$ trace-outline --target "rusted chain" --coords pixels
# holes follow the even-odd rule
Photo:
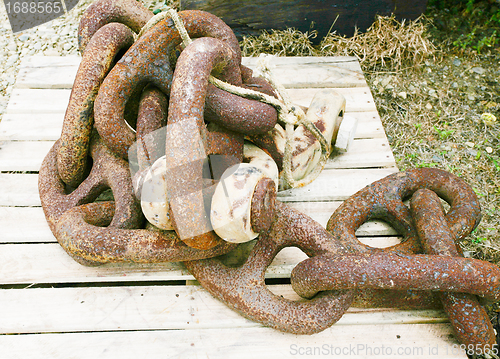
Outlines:
[[[65,183],[74,187],[78,186],[83,179],[87,166],[90,138],[94,122],[94,102],[102,82],[114,64],[116,57],[120,51],[127,50],[133,42],[132,32],[124,25],[116,23],[111,23],[100,28],[91,39],[84,54],[73,85],[68,106],[65,115],[57,157],[59,174]]]
[[[181,41],[179,34],[172,26],[171,20],[163,20],[136,41],[130,49],[115,66],[103,82],[95,103],[95,126],[108,147],[115,153],[123,158],[127,158],[127,151],[136,139],[135,133],[127,125],[124,117],[127,102],[136,91],[146,82],[152,83],[165,93],[169,95],[173,74],[173,66],[169,60]],[[210,86],[208,91],[215,93],[207,96],[207,107],[212,109],[211,113],[230,129],[263,133],[274,127],[276,120],[276,110],[270,106],[254,101],[245,99],[232,95],[232,107],[224,107],[228,100],[218,100],[229,95],[225,92]],[[230,28],[214,15],[199,11],[182,11],[179,15],[191,37],[209,37],[218,38],[228,45],[232,52],[234,63],[240,65],[241,57],[238,43]],[[240,69],[236,69],[226,81],[236,85],[242,85]]]
[[[474,259],[437,255],[423,254],[419,237],[420,231],[415,228],[410,210],[403,202],[419,189],[430,188],[451,204],[451,208],[443,219],[453,238],[446,246],[455,246],[454,241],[463,238],[477,225],[480,217],[480,207],[474,192],[459,178],[441,170],[431,169],[417,169],[389,176],[368,186],[347,200],[331,217],[326,231],[313,221],[302,217],[279,202],[276,203],[277,213],[270,230],[260,238],[244,264],[236,268],[226,267],[220,260],[212,259],[186,262],[187,267],[206,289],[218,298],[247,317],[277,329],[294,333],[312,333],[324,329],[327,323],[334,323],[346,309],[343,305],[330,307],[319,315],[316,311],[315,301],[330,295],[331,300],[345,303],[352,303],[356,291],[367,289],[388,290],[395,304],[409,300],[405,296],[407,290],[453,292],[447,298],[461,298],[463,292],[481,296],[489,300],[500,300],[500,270],[492,264]],[[316,322],[316,326],[312,327],[301,321],[305,317],[295,312],[299,306],[304,311],[303,302],[290,302],[271,294],[265,286],[264,278],[266,269],[280,249],[286,246],[296,246],[302,249],[310,258],[298,264],[292,271],[291,284],[297,293],[306,298],[312,298],[307,309]],[[359,242],[355,235],[356,229],[368,220],[377,218],[389,222],[404,235],[403,243],[392,247],[383,249],[369,247]],[[454,323],[473,332],[457,336],[462,342],[489,346],[491,342],[490,326],[480,319],[469,323],[465,313],[452,313],[458,306],[448,304]],[[290,322],[291,313],[298,316],[297,322]],[[275,307],[279,308],[281,315],[275,315]],[[348,296],[348,302],[342,301],[341,296]],[[230,278],[238,278],[237,284]],[[424,245],[432,245],[432,240]]]
[[[495,335],[492,324],[485,310],[471,290],[464,290],[460,293],[440,292],[440,299],[454,329],[455,334],[458,340],[469,348],[474,347],[477,352],[480,348],[484,354],[496,344]],[[411,209],[417,231],[424,245],[425,252],[432,255],[459,257],[461,252],[457,248],[444,215],[442,206],[438,196],[430,190],[419,190],[411,198]],[[483,262],[479,272],[474,273],[473,281],[477,285],[484,275],[483,270],[493,264]],[[465,267],[463,273],[468,274],[473,268]],[[497,302],[500,298],[495,298],[490,298]],[[449,272],[443,274],[449,275]]]
[[[344,252],[343,248],[336,242],[331,240],[331,235],[319,224],[303,214],[276,200],[276,212],[274,222],[270,230],[260,236],[245,263],[239,267],[231,267],[224,265],[220,259],[212,258],[204,260],[184,262],[186,266],[204,288],[217,298],[233,309],[250,319],[279,330],[299,334],[310,334],[322,331],[337,322],[350,306],[354,298],[354,291],[338,291],[324,292],[309,301],[292,301],[272,293],[265,284],[265,272],[267,268],[281,249],[292,246],[298,247],[310,256],[322,253],[337,252]]]
[[[125,25],[137,34],[145,24],[153,17],[153,13],[136,0],[97,0],[90,5],[84,13],[79,23],[78,36],[79,50],[82,55],[84,53],[89,42],[96,32],[102,27],[110,23],[120,23]]]
[[[284,151],[279,151],[272,136],[277,117],[276,110],[270,106],[228,94],[208,83],[210,75],[235,86],[253,88],[274,97],[274,92],[265,80],[252,78],[252,71],[242,65],[239,45],[230,28],[215,16],[197,10],[178,13],[189,35],[196,39],[179,54],[181,37],[169,18],[155,22],[149,30],[144,27],[153,14],[134,0],[98,0],[86,12],[80,25],[79,38],[83,59],[65,118],[62,135],[44,160],[39,177],[40,197],[49,226],[65,250],[80,263],[90,265],[112,262],[150,262],[183,261],[199,282],[214,295],[247,317],[282,331],[303,334],[317,333],[338,321],[360,293],[368,293],[367,305],[378,300],[369,290],[388,295],[393,303],[408,303],[415,294],[427,302],[430,290],[438,293],[461,342],[486,347],[494,343],[491,325],[476,296],[491,300],[500,300],[500,270],[492,264],[462,257],[457,243],[471,232],[480,221],[480,207],[474,192],[459,178],[443,171],[432,169],[418,169],[392,175],[368,186],[344,202],[330,219],[326,229],[308,217],[276,201],[276,182],[262,171],[256,178],[254,192],[245,192],[245,200],[251,200],[242,223],[260,236],[245,263],[236,267],[226,266],[218,256],[230,252],[236,246],[222,241],[211,229],[208,217],[212,195],[221,176],[236,164],[243,166],[243,139],[246,135],[270,152],[282,170]],[[297,293],[311,299],[300,301],[287,300],[270,292],[265,283],[265,271],[281,249],[290,246],[301,248],[310,258],[298,264],[292,272],[291,284]],[[391,224],[404,238],[400,244],[384,249],[367,247],[356,238],[355,230],[369,219],[381,219]],[[153,217],[162,209],[162,220],[149,222],[177,230],[160,230],[144,222],[145,205]],[[159,204],[152,198],[141,198],[148,188],[161,194]],[[111,189],[113,201],[95,201],[106,189]],[[450,208],[445,215],[435,193],[449,203]],[[144,34],[132,45],[134,34],[142,29]],[[410,209],[403,203],[412,197]],[[241,185],[234,175],[233,186]],[[474,312],[465,317],[466,310]]]

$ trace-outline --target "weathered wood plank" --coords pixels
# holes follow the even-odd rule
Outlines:
[[[0,172],[13,171],[38,171],[46,154],[47,154],[54,143],[53,141],[0,141]]]
[[[0,124],[0,140],[31,141],[39,141],[56,140],[60,137],[64,116],[64,111],[57,113],[46,114],[14,113],[5,113]],[[357,119],[358,123],[357,130],[355,136],[356,139],[370,138],[386,138],[383,126],[377,112],[346,112],[346,114]]]
[[[357,112],[368,111],[372,112],[377,111],[372,95],[368,87],[356,87],[354,88],[330,88],[335,91],[336,91],[344,96],[346,100],[346,112]],[[288,93],[293,103],[305,107],[309,107],[311,101],[318,90],[313,88],[305,88],[303,89],[288,89]]]
[[[88,267],[78,264],[56,243],[30,244],[17,244],[0,244],[0,284],[10,285],[15,284],[50,283],[86,283],[155,281],[191,280],[195,279],[185,268],[182,263],[139,264],[127,263],[107,264],[96,267]],[[292,270],[298,263],[307,258],[306,254],[296,247],[287,247],[280,251],[266,271],[266,278],[289,278]],[[361,237],[362,241],[377,246],[384,246],[396,243],[398,237]]]
[[[71,89],[78,69],[78,66],[44,66],[42,67],[26,67],[20,68],[17,78],[15,86],[20,89]]]
[[[14,89],[9,103],[6,110],[7,113],[27,113],[32,114],[65,112],[69,100],[70,90],[66,89]],[[369,89],[364,88],[331,88],[341,94],[346,98],[346,111],[353,112],[364,112],[369,111],[373,113],[376,109],[373,98]],[[288,92],[293,102],[301,106],[308,107],[311,101],[318,89],[307,88],[309,89],[289,89]]]
[[[280,192],[277,197],[282,201],[329,201],[344,200],[365,186],[371,183],[397,171],[394,167],[386,168],[364,169],[325,169],[314,182],[304,187]],[[0,176],[0,186],[3,190],[0,193],[0,206],[41,206],[38,191],[37,174],[30,174],[2,173]]]
[[[46,222],[42,207],[0,207],[0,243],[55,243],[56,241]],[[336,209],[343,203],[339,201],[333,201],[331,202],[316,202],[312,203],[302,202],[289,202],[288,205],[305,213],[325,227],[330,217]],[[364,224],[357,230],[356,234],[361,237],[374,236],[379,240],[389,241],[388,236],[393,236],[397,234],[395,230],[387,224],[380,221],[371,221]],[[28,221],[29,225],[25,225]]]
[[[4,284],[61,283],[102,282],[117,282],[194,279],[181,263],[168,263],[143,265],[126,263],[122,264],[109,264],[98,267],[87,267],[77,263],[56,243],[48,244],[8,244],[0,245],[0,283]]]
[[[12,92],[10,100],[5,113],[26,113],[30,114],[55,113],[65,112],[68,104],[71,90],[65,89],[22,89],[14,88]]]
[[[320,58],[298,57],[289,57],[285,58],[273,57],[271,61],[274,77],[286,88],[303,88],[312,87],[316,88],[327,87],[363,87],[367,84],[356,57],[324,57]],[[81,59],[75,55],[66,60],[60,60],[56,56],[52,59],[45,56],[34,56],[23,62],[18,75],[16,84],[16,88],[47,89],[71,89]],[[257,63],[257,58],[243,58],[242,63],[255,70]]]
[[[56,242],[56,240],[49,228],[44,215],[43,211],[41,207],[0,207],[0,226],[1,230],[0,237],[0,243],[27,243],[50,242]]]
[[[326,164],[326,168],[362,168],[395,166],[395,161],[390,146],[385,138],[376,138],[374,139],[360,139],[354,140],[348,151],[344,153],[334,153]],[[43,160],[53,145],[54,141],[0,141],[0,172],[13,171],[37,171],[39,170]]]
[[[49,140],[54,141],[60,137],[64,116],[64,112],[46,114],[48,113],[35,114],[31,113],[5,113],[0,124],[0,141],[4,140],[23,141],[45,141]],[[377,131],[378,126],[375,124],[375,131]]]
[[[199,285],[183,286],[168,286],[84,287],[0,290],[0,316],[2,320],[0,334],[100,331],[130,330],[191,329],[239,328],[261,327],[261,325],[243,317],[216,299]],[[363,310],[352,308],[335,324],[341,326],[380,324],[415,324],[447,322],[446,314],[438,310],[403,310],[383,309]],[[273,285],[269,288],[274,293],[293,300],[302,300],[289,285]]]
[[[8,174],[2,173],[0,176],[0,188],[2,189],[0,192],[0,206],[13,206],[17,207],[32,206],[41,206],[41,204],[38,192],[38,175],[34,174]]]
[[[278,199],[285,202],[296,202],[294,201],[306,202],[344,200],[365,186],[390,174],[397,172],[397,168],[391,168],[369,169],[325,169],[318,177],[315,181],[304,187],[283,191],[278,193]]]
[[[76,68],[75,73],[81,61],[81,56],[77,55],[61,56],[51,56],[33,55],[35,56],[24,57],[20,65],[20,69],[31,68],[55,67],[59,68],[63,68],[67,67]]]
[[[33,335],[0,335],[0,343],[3,355],[10,359],[48,359],[87,358],[112,359],[161,358],[167,356],[171,358],[200,358],[223,359],[231,358],[246,359],[279,359],[303,357],[334,357],[364,359],[370,359],[374,357],[402,357],[410,359],[420,359],[433,357],[451,359],[467,359],[466,354],[452,338],[452,329],[448,323],[436,324],[378,324],[345,326],[335,325],[320,333],[312,335],[294,335],[280,332],[267,328],[239,328],[180,330],[99,332]],[[376,355],[373,353],[385,353],[385,355]]]
[[[395,166],[395,160],[389,144],[386,138],[376,138],[372,139],[364,139],[354,140],[346,153],[333,153],[325,166],[326,169],[339,168],[365,168],[388,167]]]

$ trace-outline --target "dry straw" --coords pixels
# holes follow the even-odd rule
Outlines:
[[[414,21],[404,22],[397,21],[394,17],[386,17],[378,16],[375,21],[366,32],[361,33],[356,30],[354,35],[349,38],[337,35],[333,32],[324,38],[319,47],[319,50],[322,56],[335,55],[351,55],[356,56],[364,67],[370,69],[376,69],[382,67],[389,69],[398,70],[404,67],[409,67],[423,63],[426,58],[433,57],[436,49],[427,36],[426,27],[423,18],[419,18]]]
[[[436,48],[427,37],[425,19],[421,17],[413,21],[397,21],[394,16],[390,17],[378,16],[370,28],[363,32],[356,31],[352,37],[339,36],[334,32],[330,32],[317,47],[313,46],[310,40],[316,36],[316,32],[304,33],[294,29],[264,31],[259,37],[244,37],[241,43],[242,50],[244,56],[256,56],[261,53],[274,54],[280,56],[356,56],[359,60],[365,71],[374,71],[380,69],[397,71],[403,68],[421,64],[426,59],[434,56]]]

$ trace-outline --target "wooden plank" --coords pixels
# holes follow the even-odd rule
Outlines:
[[[395,166],[395,161],[390,146],[385,138],[377,138],[373,139],[360,139],[354,140],[348,151],[344,153],[334,153],[327,163],[325,168],[355,168],[380,167]],[[13,171],[38,171],[44,158],[54,143],[53,141],[0,141],[0,172]]]
[[[395,160],[389,144],[386,138],[376,138],[372,139],[355,139],[352,143],[347,152],[343,153],[333,153],[325,166],[326,169],[331,168],[370,168],[395,166]]]
[[[77,55],[61,56],[51,56],[33,55],[35,56],[24,57],[20,65],[20,69],[31,68],[54,67],[61,68],[68,67],[72,67],[76,70],[79,65],[81,61],[81,56]]]
[[[368,111],[372,112],[377,111],[372,95],[368,87],[354,88],[330,88],[335,91],[336,91],[344,96],[346,100],[346,112],[363,112]],[[293,103],[305,107],[309,107],[311,101],[318,90],[313,88],[308,88],[306,89],[290,89],[287,91]]]
[[[14,206],[18,207],[29,206],[41,206],[38,190],[38,175],[34,174],[10,174],[0,173],[0,188],[2,189],[0,192],[0,206]]]
[[[390,174],[397,172],[397,168],[391,168],[369,169],[325,169],[318,177],[315,181],[304,187],[283,191],[278,193],[278,199],[285,202],[293,202],[297,201],[302,202],[329,201],[340,200],[344,200],[365,186]]]
[[[0,172],[13,171],[37,171],[39,170],[43,160],[55,142],[51,141],[0,141]]]
[[[61,283],[104,282],[119,282],[169,280],[189,280],[194,279],[181,263],[146,264],[148,265],[127,263],[117,264],[108,264],[97,267],[87,267],[77,263],[56,243],[49,244],[8,244],[0,245],[0,283],[4,284]]]
[[[56,240],[49,228],[44,215],[43,211],[41,207],[0,207],[0,226],[1,230],[0,239],[0,243],[23,243],[56,242]]]
[[[302,88],[313,87],[317,88],[328,87],[366,87],[366,82],[356,57],[324,57],[320,58],[300,57],[273,57],[271,63],[273,74],[280,83],[286,88]],[[56,57],[52,58],[44,56],[34,56],[23,62],[17,77],[16,88],[46,89],[71,89],[80,61],[80,56],[68,56],[68,59]],[[242,63],[255,70],[258,58],[243,58]]]
[[[39,141],[45,141],[49,140],[54,141],[60,137],[64,116],[64,112],[54,113],[43,113],[39,114],[25,113],[5,113],[0,124],[0,141],[5,140]]]
[[[12,93],[11,98],[6,110],[7,113],[28,113],[32,114],[47,113],[56,113],[65,111],[69,100],[70,90],[66,89],[14,89]],[[369,88],[331,88],[342,94],[346,99],[346,111],[353,112],[373,112],[377,110]],[[309,89],[289,89],[289,94],[293,102],[301,106],[308,107],[312,99],[316,93],[318,89],[307,88]]]
[[[437,324],[379,324],[346,326],[334,325],[322,332],[312,335],[296,335],[280,332],[267,328],[239,328],[180,330],[100,332],[33,335],[0,335],[0,342],[3,355],[10,359],[65,359],[70,358],[109,359],[164,358],[199,358],[222,359],[232,358],[245,359],[275,359],[313,357],[332,357],[366,359],[377,357],[386,358],[390,357],[414,359],[427,359],[431,357],[451,359],[467,359],[466,354],[452,337],[453,333],[449,323]]]
[[[56,140],[60,137],[64,116],[64,111],[57,113],[46,114],[14,113],[5,113],[0,124],[0,140],[15,140],[19,141],[24,140],[37,141]],[[346,114],[358,120],[358,125],[355,137],[356,139],[371,138],[386,138],[383,126],[377,112],[346,112]]]
[[[216,299],[199,285],[183,286],[166,286],[85,287],[22,289],[0,290],[0,315],[2,322],[0,334],[97,331],[134,330],[236,328],[262,327],[261,325],[245,318]],[[405,310],[383,309],[363,310],[352,308],[334,325],[344,326],[378,324],[439,323],[447,322],[446,314],[439,310]],[[290,285],[270,285],[271,292],[293,300],[302,300],[293,290]]]
[[[304,187],[283,191],[278,194],[278,199],[285,202],[308,201],[329,201],[344,200],[365,186],[371,183],[397,171],[395,167],[388,168],[366,169],[325,169],[314,182]],[[2,173],[0,176],[0,186],[3,190],[0,193],[0,206],[41,206],[38,191],[37,174],[22,174]]]
[[[15,85],[17,89],[71,89],[77,73],[78,67],[76,66],[44,66],[42,67],[28,67],[20,68]]]
[[[0,226],[1,230],[0,239],[0,243],[55,243],[56,241],[46,222],[42,207],[0,207]],[[331,202],[316,202],[312,203],[302,202],[289,202],[288,205],[305,213],[325,227],[330,217],[336,209],[343,203],[339,201],[333,201]],[[356,234],[361,237],[374,236],[385,236],[381,238],[388,239],[387,236],[394,236],[398,234],[392,227],[385,223],[380,221],[371,221],[364,224],[357,230]],[[29,220],[29,227],[25,224]]]
[[[22,89],[14,88],[11,95],[9,103],[6,110],[7,113],[24,113],[35,114],[37,115],[43,113],[56,113],[65,112],[68,103],[71,90],[67,89]]]
[[[193,280],[194,278],[185,268],[182,263],[138,264],[129,263],[107,264],[96,267],[87,267],[76,263],[56,242],[43,244],[0,244],[0,284],[4,284],[61,283],[84,283],[154,281]],[[287,247],[280,251],[266,271],[266,278],[289,278],[292,270],[298,263],[307,258],[306,254],[296,247]],[[378,246],[382,243],[393,244],[397,237],[362,237],[363,242],[372,243]]]

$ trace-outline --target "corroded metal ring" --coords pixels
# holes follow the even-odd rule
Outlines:
[[[389,223],[404,236],[403,241],[395,246],[383,249],[389,251],[395,250],[406,253],[421,253],[422,249],[412,223],[412,219],[409,209],[403,202],[419,189],[429,189],[433,191],[450,204],[451,208],[446,215],[446,220],[453,235],[457,241],[468,235],[479,223],[481,216],[481,209],[476,195],[465,181],[450,173],[438,169],[420,168],[394,174],[375,182],[361,190],[349,198],[337,209],[328,222],[327,229],[335,238],[350,248],[352,253],[365,252],[371,250],[381,250],[371,248],[360,242],[355,236],[355,232],[362,224],[371,219],[380,219]]]
[[[79,23],[78,38],[79,50],[81,54],[85,53],[87,46],[91,39],[98,30],[107,24],[112,23],[120,23],[125,25],[137,34],[147,22],[153,17],[153,13],[143,6],[139,1],[133,0],[98,0],[91,4],[84,13]]]
[[[170,94],[174,66],[171,60],[172,55],[182,39],[170,19],[159,22],[134,43],[105,79],[99,91],[95,104],[95,126],[108,147],[121,158],[127,158],[127,151],[136,139],[135,133],[127,124],[125,118],[127,102],[137,93],[141,91],[145,83],[152,83],[166,94]],[[277,119],[276,110],[268,105],[229,94],[210,85],[207,94],[207,111],[211,120],[224,124],[226,128],[245,132],[262,133],[274,127]],[[178,13],[189,35],[194,38],[201,37],[212,37],[223,41],[231,50],[232,60],[236,65],[224,80],[236,86],[243,86],[240,69],[241,55],[236,37],[229,27],[214,15],[200,11],[185,11]]]
[[[73,85],[68,106],[65,115],[57,157],[59,174],[65,183],[74,187],[79,186],[87,169],[87,164],[91,133],[94,125],[94,102],[101,84],[113,65],[117,55],[122,51],[128,49],[134,40],[131,30],[123,24],[112,23],[104,26],[97,31],[90,41],[84,54]]]
[[[144,221],[138,200],[134,196],[128,163],[112,154],[96,136],[90,145],[93,164],[91,172],[81,184],[70,193],[58,175],[56,158],[59,142],[55,144],[44,160],[39,175],[39,192],[46,218],[52,231],[63,248],[78,262],[85,265],[97,265],[110,262],[132,261],[137,262],[155,262],[178,261],[196,258],[205,258],[226,253],[235,247],[226,242],[209,250],[199,250],[185,246],[174,232],[158,232],[140,229]],[[115,201],[107,202],[90,203],[108,188],[112,189]]]
[[[217,298],[233,309],[250,319],[281,331],[297,334],[310,334],[322,331],[337,322],[350,306],[354,298],[354,291],[338,291],[324,292],[309,301],[293,301],[274,294],[268,289],[265,283],[265,271],[279,251],[283,248],[293,246],[298,247],[310,256],[328,252],[333,250],[337,252],[342,251],[337,242],[333,241],[331,235],[314,220],[276,200],[276,216],[273,224],[269,232],[261,234],[245,263],[239,267],[228,267],[218,258],[184,262],[186,266],[204,288]]]

